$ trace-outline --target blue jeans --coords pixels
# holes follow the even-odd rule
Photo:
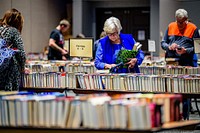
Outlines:
[[[189,98],[184,98],[183,101],[183,119],[186,120],[186,119],[189,120],[190,106],[190,102],[191,102]]]

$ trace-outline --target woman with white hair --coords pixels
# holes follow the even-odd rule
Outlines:
[[[136,43],[134,39],[131,34],[123,34],[121,33],[122,27],[118,18],[114,17],[110,17],[105,21],[103,30],[105,31],[106,35],[105,37],[100,40],[99,41],[98,47],[96,52],[95,61],[95,67],[98,69],[110,69],[116,66],[116,60],[118,52],[122,49],[125,49],[132,50],[135,43]],[[131,58],[129,62],[125,64],[129,67],[123,67],[118,68],[116,72],[118,73],[122,73],[133,72],[138,73],[140,72],[138,66],[139,65],[141,64],[144,58],[144,54],[142,50],[139,50],[138,54],[137,54],[136,58]]]

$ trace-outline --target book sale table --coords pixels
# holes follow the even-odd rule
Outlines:
[[[156,128],[148,130],[138,130],[114,129],[89,129],[85,128],[81,129],[75,129],[57,128],[52,128],[34,127],[0,127],[0,132],[3,133],[13,133],[11,132],[20,133],[56,133],[129,133],[127,132],[136,133],[147,133],[169,130],[177,130],[175,129],[181,130],[179,129],[189,131],[194,130],[196,125],[200,124],[200,121],[198,120],[188,120],[190,121],[186,121],[172,122],[164,124],[161,128]]]
[[[29,87],[31,88],[25,87],[27,88],[22,88],[19,90],[24,91],[32,91],[37,93],[44,92],[65,92],[66,96],[68,91],[72,91],[76,94],[78,95],[79,94],[85,94],[102,93],[108,93],[110,95],[114,94],[118,94],[135,93],[147,93],[162,94],[162,93],[167,94],[181,94],[183,98],[190,98],[188,99],[194,98],[194,102],[195,102],[196,109],[200,117],[200,111],[197,104],[197,99],[200,98],[200,94],[198,93],[180,93],[164,92],[149,92],[133,91],[117,90],[118,91],[114,90],[102,90],[90,89],[86,89],[72,88],[74,89],[68,88],[33,88]]]

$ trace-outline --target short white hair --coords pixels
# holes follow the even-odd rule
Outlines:
[[[178,9],[175,14],[175,17],[178,18],[182,19],[183,18],[188,18],[188,14],[186,10],[184,9]]]
[[[119,19],[115,17],[111,17],[109,18],[105,21],[103,30],[107,33],[112,33],[116,31],[117,29],[118,35],[122,29],[122,27]]]
[[[61,20],[59,24],[62,25],[70,26],[70,24],[68,20],[64,19],[62,20]]]

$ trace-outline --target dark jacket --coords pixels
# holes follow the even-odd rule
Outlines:
[[[161,43],[161,47],[166,51],[166,58],[179,58],[179,65],[184,66],[195,66],[194,62],[193,61],[194,57],[196,57],[195,53],[194,52],[194,43],[193,38],[198,38],[199,36],[198,30],[196,26],[193,24],[189,22],[187,25],[183,34],[180,33],[176,22],[171,22],[173,23],[170,23],[163,39]],[[186,49],[186,53],[181,55],[179,55],[175,52],[177,51],[169,50],[168,46],[169,47],[172,43],[175,43],[179,45],[180,47],[184,47]]]

